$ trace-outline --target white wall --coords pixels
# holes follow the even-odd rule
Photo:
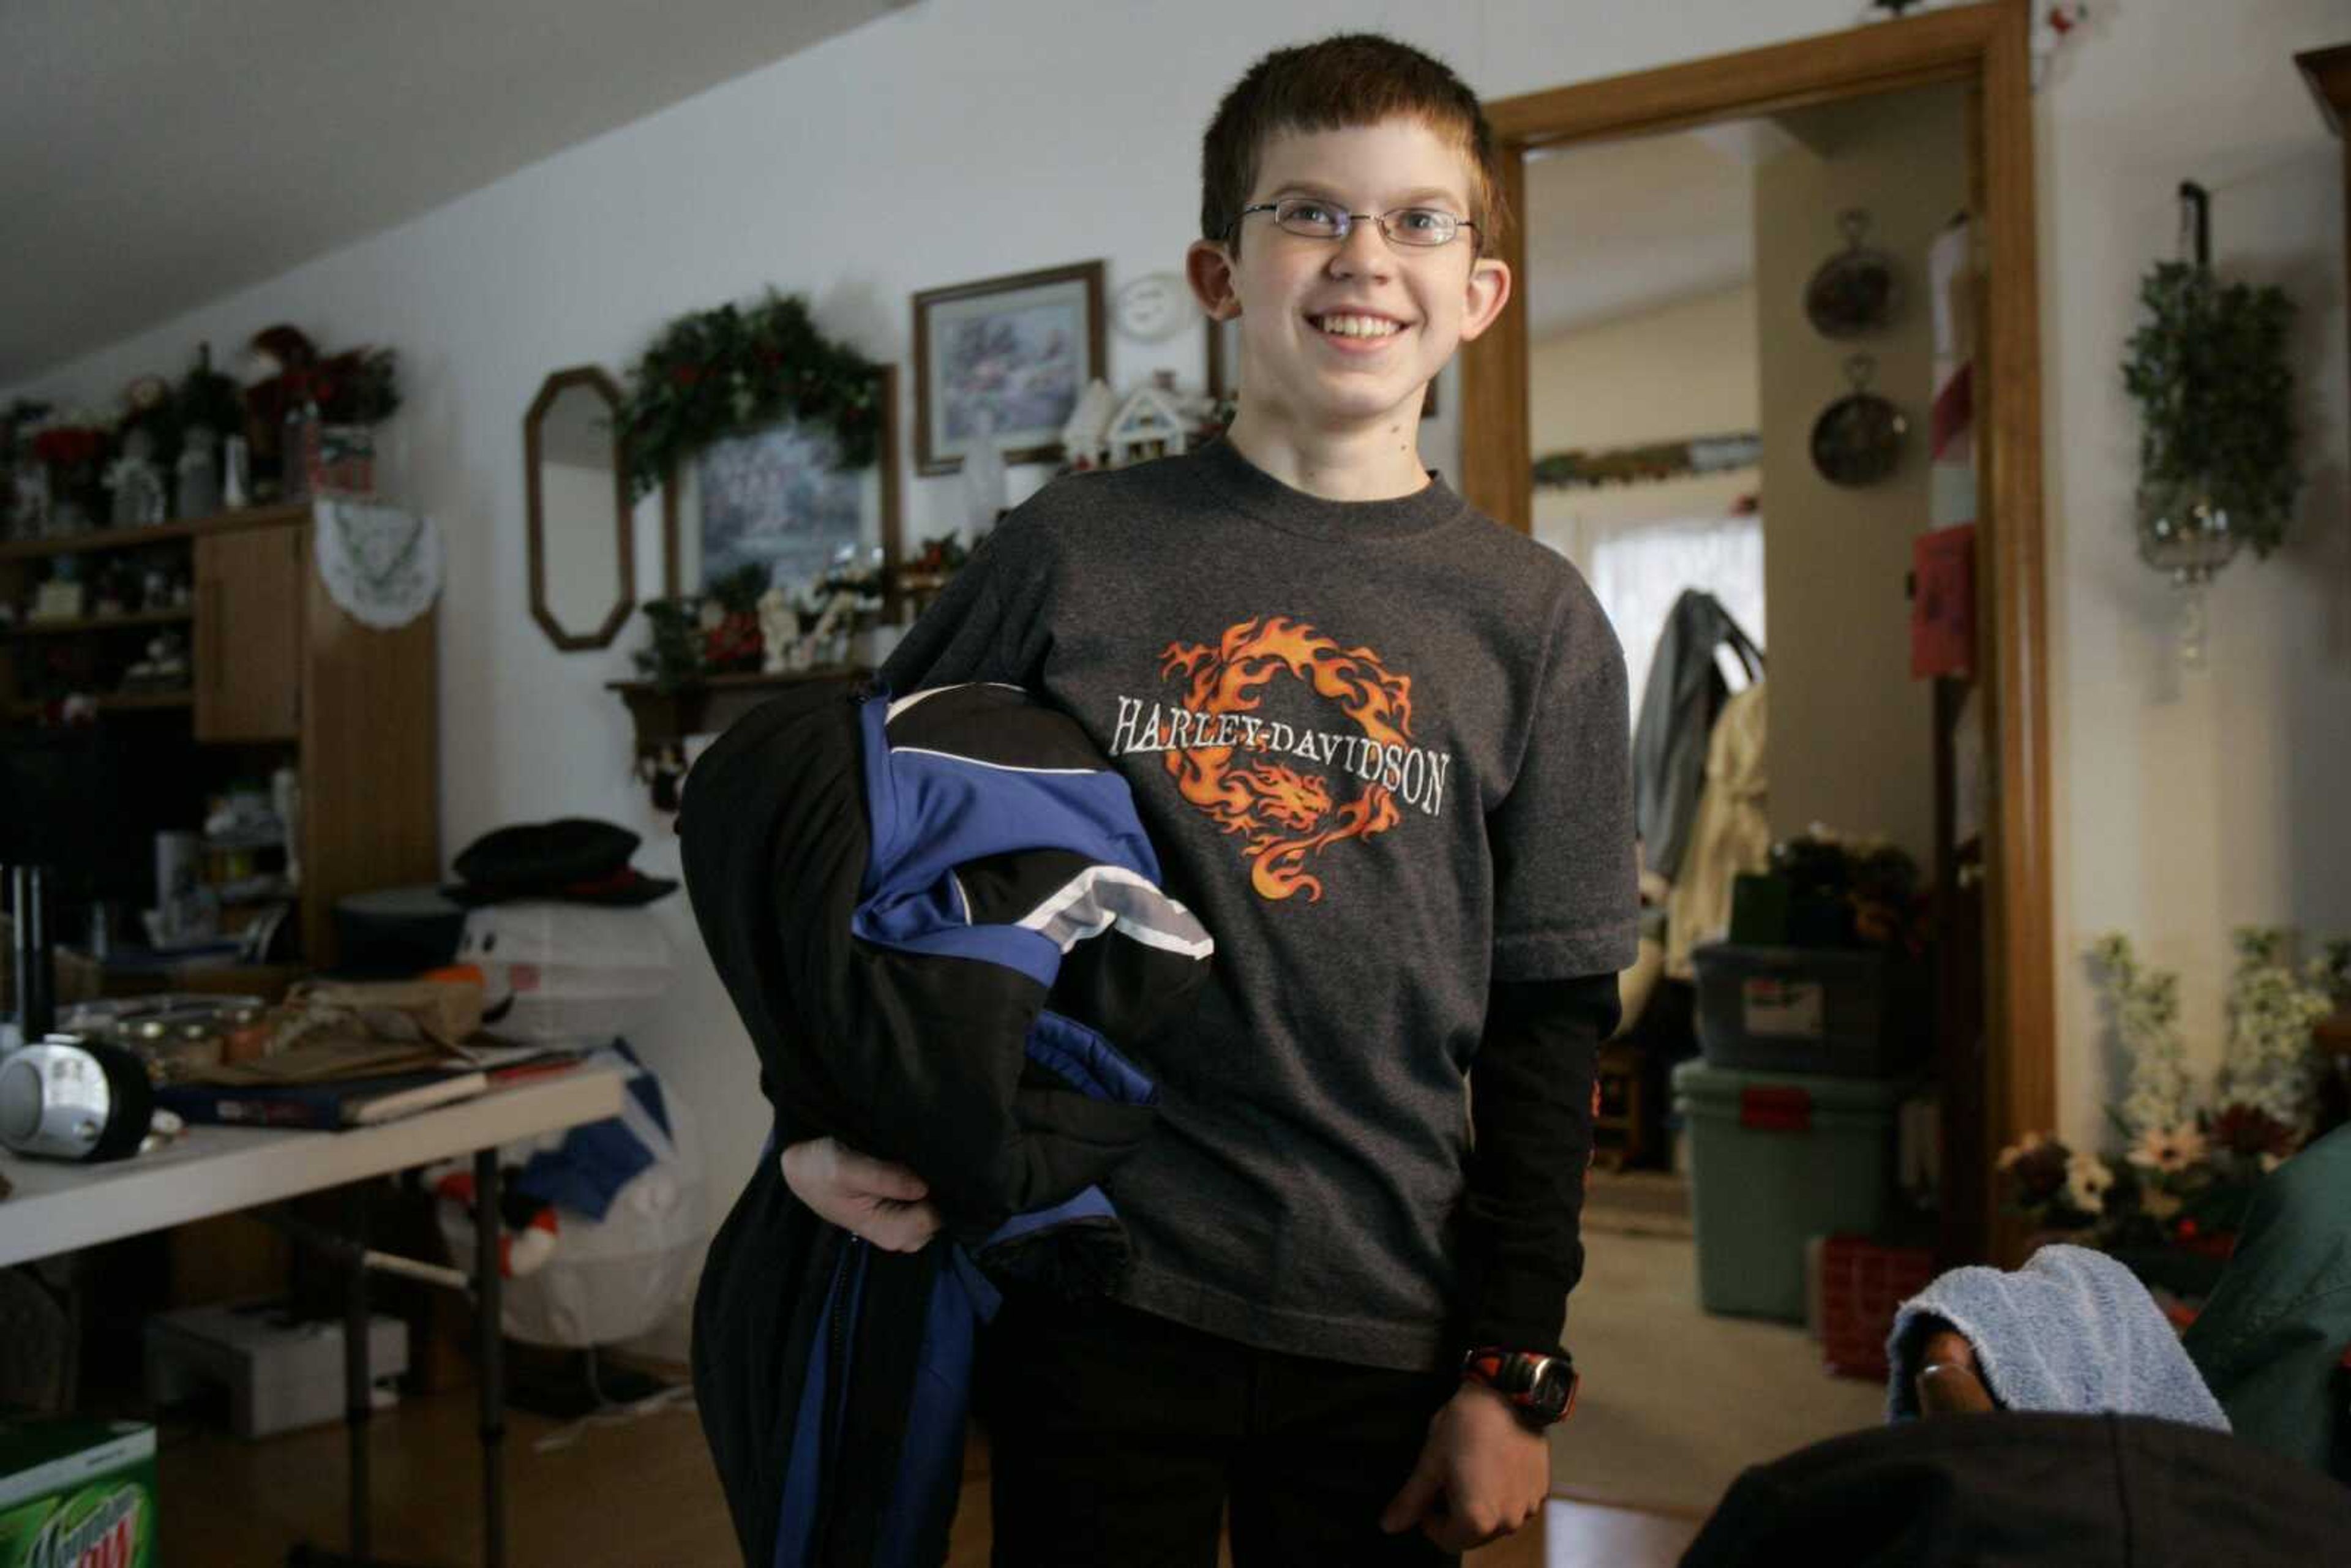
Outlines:
[[[1345,27],[1381,27],[1446,55],[1480,92],[1497,98],[1847,26],[1853,0],[1708,0],[1634,8],[1598,0],[1196,0],[1177,11],[1133,0],[931,0],[574,149],[423,217],[47,374],[22,392],[97,399],[142,371],[181,369],[199,339],[225,352],[273,320],[296,321],[331,349],[364,341],[398,346],[409,384],[394,442],[410,455],[404,490],[440,520],[447,541],[441,688],[444,852],[506,821],[596,814],[643,831],[642,868],[674,871],[675,843],[630,778],[627,718],[601,683],[627,674],[634,626],[607,653],[559,655],[528,618],[519,419],[548,370],[587,361],[622,367],[670,318],[775,285],[809,296],[821,326],[883,360],[905,360],[908,295],[932,286],[1101,256],[1117,281],[1177,266],[1196,213],[1196,138],[1219,92],[1265,48]],[[2072,956],[2102,926],[2128,925],[2159,959],[2190,961],[2190,1017],[2205,1022],[2230,921],[2280,914],[2351,926],[2350,820],[2329,785],[2351,774],[2351,620],[2344,519],[2345,361],[2336,151],[2288,58],[2351,33],[2340,0],[2132,0],[2106,9],[2039,107],[2049,439],[2054,853],[2064,993],[2061,1080],[2069,1131],[2095,1127],[2095,1030]],[[2214,675],[2181,690],[2157,674],[2162,594],[2128,552],[2131,425],[2115,374],[2137,269],[2170,246],[2172,184],[2189,174],[2213,185],[2221,258],[2293,278],[2305,301],[2314,456],[2323,472],[2304,542],[2288,559],[2231,568],[2215,600]],[[706,962],[687,957],[666,1015],[638,1041],[697,1113],[716,1194],[733,1192],[766,1130],[746,1042]],[[1201,349],[1191,337],[1155,350],[1113,341],[1121,381],[1164,364],[1198,378]],[[911,483],[909,539],[953,525],[952,481]],[[638,580],[658,581],[655,508],[642,510]],[[683,898],[655,906],[682,949],[700,952]],[[1429,434],[1434,462],[1453,464],[1455,396]]]
[[[2075,1138],[2099,1139],[2098,1098],[2118,1081],[2081,954],[2105,930],[2127,931],[2148,960],[2181,971],[2183,1014],[2193,1050],[2216,1061],[2231,925],[2296,922],[2314,933],[2351,931],[2351,527],[2346,527],[2346,390],[2342,143],[2327,133],[2291,55],[2351,38],[2351,8],[2337,0],[2272,0],[2228,5],[2134,0],[2095,29],[2042,102],[2039,150],[2050,586],[2053,772],[2063,1124]],[[2211,190],[2215,263],[2230,274],[2286,285],[2302,307],[2294,339],[2309,486],[2289,549],[2263,563],[2246,556],[2222,572],[2212,592],[2210,673],[2183,676],[2172,651],[2168,589],[2133,557],[2130,507],[2137,426],[2117,370],[2137,315],[2137,279],[2176,244],[2175,187],[2187,178]]]

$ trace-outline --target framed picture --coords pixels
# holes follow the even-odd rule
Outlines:
[[[674,474],[664,490],[664,570],[671,596],[701,593],[710,582],[754,562],[768,567],[771,584],[791,591],[825,575],[845,545],[862,560],[880,549],[887,596],[893,601],[901,558],[896,370],[887,365],[877,370],[874,411],[880,422],[874,463],[862,469],[840,469],[834,435],[820,424],[785,421],[728,435],[703,447]]]
[[[917,293],[913,301],[913,336],[916,385],[916,468],[925,476],[956,472],[979,433],[987,429],[1007,462],[1051,462],[1061,456],[1061,430],[1089,382],[1104,373],[1103,263],[1100,260]]]
[[[1221,322],[1211,317],[1206,323],[1206,379],[1208,394],[1220,401],[1238,396],[1239,351],[1238,319]],[[1434,377],[1426,384],[1420,415],[1423,420],[1434,417],[1438,410],[1437,391],[1438,377]]]

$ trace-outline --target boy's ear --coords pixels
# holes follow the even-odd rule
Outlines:
[[[1467,287],[1467,297],[1459,340],[1465,342],[1476,340],[1498,319],[1511,296],[1512,279],[1508,265],[1497,259],[1483,256],[1474,261]]]
[[[1220,321],[1230,320],[1240,313],[1240,305],[1233,287],[1234,260],[1220,244],[1204,239],[1193,242],[1186,254],[1186,276],[1197,302],[1211,319]]]

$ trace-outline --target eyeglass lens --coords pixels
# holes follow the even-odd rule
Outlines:
[[[1311,238],[1342,239],[1358,219],[1370,216],[1388,239],[1402,246],[1438,246],[1453,240],[1463,221],[1439,210],[1427,208],[1402,208],[1377,214],[1350,214],[1330,203],[1311,198],[1289,198],[1275,204],[1273,214],[1277,224],[1287,232]]]

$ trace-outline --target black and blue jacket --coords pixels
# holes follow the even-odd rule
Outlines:
[[[704,938],[756,1049],[776,1128],[771,1147],[714,1240],[695,1307],[696,1398],[747,1562],[764,1568],[935,1563],[943,1558],[957,1490],[973,1338],[996,1299],[990,1276],[1045,1280],[1078,1290],[1113,1278],[1123,1257],[1123,1234],[1098,1183],[1150,1133],[1155,1091],[1118,1049],[1175,1018],[1205,976],[1212,942],[1183,905],[1166,895],[1125,785],[1074,723],[1008,685],[955,685],[892,700],[842,683],[816,683],[772,701],[728,729],[693,767],[679,822],[687,886]],[[917,1254],[884,1254],[817,1218],[784,1186],[774,1150],[820,1134],[916,1170],[943,1215],[943,1237]]]

